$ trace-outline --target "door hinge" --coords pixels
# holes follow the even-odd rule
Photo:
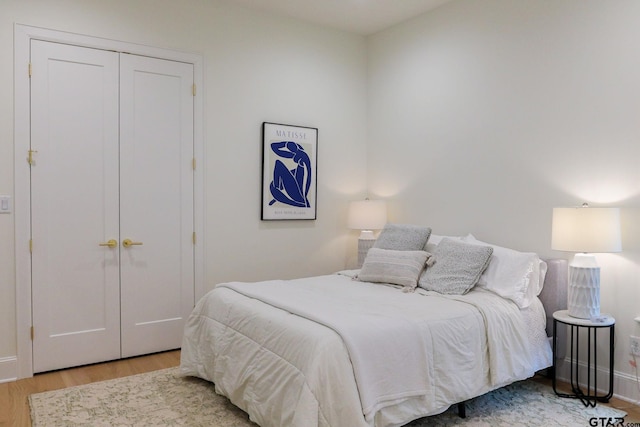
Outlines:
[[[193,232],[192,235],[192,241],[195,246],[197,240],[196,233],[197,232]]]
[[[30,336],[32,341],[34,340],[35,334],[34,328],[32,325],[30,328]]]
[[[33,241],[31,238],[29,241],[29,250],[31,254],[33,250]]]
[[[28,75],[30,79],[32,75],[32,65],[30,62],[28,65]]]
[[[196,158],[193,158],[192,161],[192,169],[195,170],[196,170]]]
[[[195,96],[196,96],[196,86],[195,82],[192,86],[192,95]]]
[[[33,157],[33,154],[39,152],[36,150],[29,149],[28,152],[28,156],[27,160],[29,165],[34,165],[35,163],[35,161]]]

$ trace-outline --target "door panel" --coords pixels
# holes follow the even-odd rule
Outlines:
[[[193,222],[193,98],[192,93],[193,65],[132,55],[122,54],[121,59],[120,113],[121,171],[121,237],[143,244],[121,249],[122,356],[126,357],[180,347],[184,322],[194,305],[194,246],[192,242]]]
[[[34,372],[38,372],[111,359],[120,357],[119,249],[98,245],[110,239],[119,239],[118,215],[118,53],[39,41],[32,41],[31,59],[33,68],[31,83],[32,150],[37,150],[33,157],[35,161],[31,168],[32,234],[33,243],[32,264],[33,323],[35,334],[33,349]]]

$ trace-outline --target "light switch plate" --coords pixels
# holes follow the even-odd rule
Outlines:
[[[0,214],[6,214],[11,213],[11,196],[0,196]]]

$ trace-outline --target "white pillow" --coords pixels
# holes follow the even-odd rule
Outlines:
[[[519,308],[527,308],[541,291],[546,271],[546,263],[540,260],[537,254],[521,252],[480,241],[470,234],[462,240],[472,244],[492,246],[494,250],[488,266],[479,279],[477,286],[487,289],[503,297],[511,300],[517,304]]]
[[[539,269],[540,275],[539,273],[538,287],[529,287],[535,289],[529,289],[528,295],[534,294],[537,298],[540,294],[543,289],[544,284],[548,267],[546,262],[540,259],[539,260]],[[533,298],[533,296],[530,297]]]

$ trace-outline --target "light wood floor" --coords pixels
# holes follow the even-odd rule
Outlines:
[[[151,355],[56,371],[37,375],[32,378],[25,379],[13,382],[0,384],[0,427],[30,427],[31,423],[27,398],[30,394],[132,375],[172,367],[179,365],[180,351],[176,350]],[[618,408],[625,411],[629,414],[625,419],[625,423],[640,423],[640,407],[618,399],[613,398],[607,406]],[[551,385],[551,380],[540,376],[535,376],[536,381]]]
[[[631,403],[614,397],[607,403],[599,403],[597,404],[607,406],[625,411],[627,415],[624,422],[625,427],[629,423],[640,423],[640,406]],[[550,387],[553,385],[551,379],[541,375],[536,375],[533,379]],[[558,392],[570,393],[571,389],[570,384],[561,382],[556,385]],[[612,421],[612,425],[617,424]]]

